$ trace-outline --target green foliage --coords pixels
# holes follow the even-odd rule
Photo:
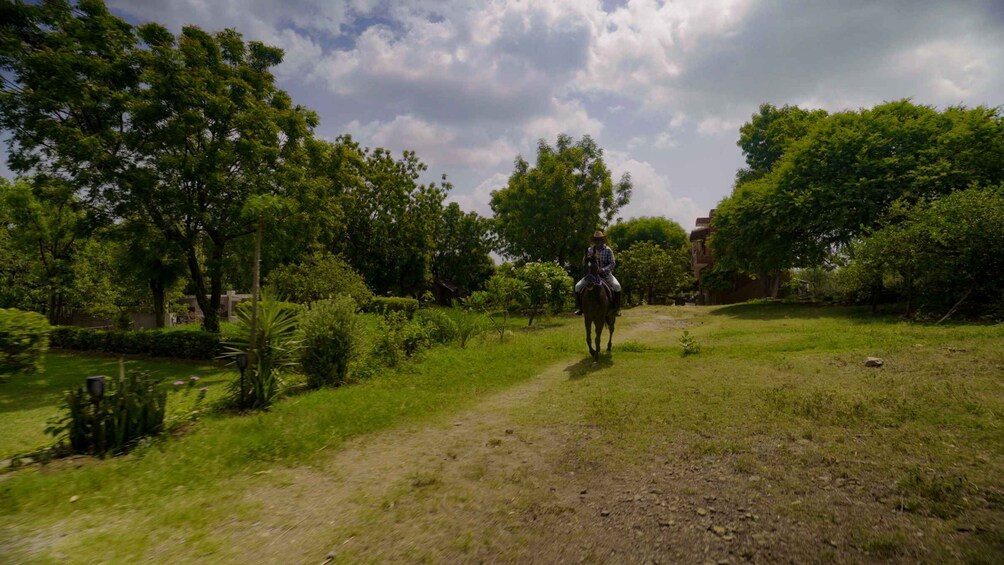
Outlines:
[[[431,341],[428,327],[416,319],[409,319],[403,311],[388,311],[379,322],[377,339],[374,348],[375,353],[380,361],[387,366],[393,367],[431,345]]]
[[[625,221],[619,221],[608,228],[606,234],[613,249],[617,251],[625,251],[638,242],[651,242],[664,249],[671,250],[676,250],[690,245],[688,234],[677,222],[663,217],[647,216],[635,218]]]
[[[413,317],[416,311],[418,311],[420,304],[417,299],[402,297],[388,297],[376,296],[364,307],[364,311],[384,315],[396,312],[401,312],[409,319]]]
[[[745,123],[740,129],[740,136],[737,144],[742,150],[746,159],[747,167],[738,171],[736,175],[736,185],[761,178],[771,171],[794,143],[805,137],[814,126],[827,117],[827,113],[823,110],[808,111],[797,107],[786,105],[780,108],[765,103],[761,105],[757,114],[752,115],[750,122]]]
[[[358,359],[363,351],[364,332],[356,312],[358,307],[354,299],[349,296],[340,296],[334,299],[317,302],[311,309],[303,315],[300,323],[301,345],[299,352],[299,364],[309,384],[314,387],[342,385],[348,380],[351,364]]]
[[[298,327],[298,318],[303,309],[298,305],[284,302],[264,293],[260,298],[257,307],[256,334],[253,338],[247,337],[247,346],[230,348],[226,356],[236,361],[236,356],[248,352],[249,364],[244,374],[229,385],[233,404],[241,409],[267,409],[281,393],[283,386],[283,373],[296,365],[300,345]],[[248,301],[246,307],[238,309],[239,328],[243,335],[250,336],[254,309]]]
[[[526,306],[529,298],[526,283],[520,280],[501,273],[496,273],[487,281],[485,290],[473,293],[468,300],[468,306],[486,314],[489,322],[500,337],[500,341],[504,341],[511,314],[521,308]]]
[[[442,213],[442,203],[451,186],[444,179],[442,183],[419,184],[418,180],[427,168],[412,151],[405,151],[399,160],[386,149],[363,149],[348,136],[339,138],[334,146],[328,149],[320,172],[340,189],[339,203],[345,219],[343,237],[333,243],[334,249],[342,253],[346,260],[362,274],[370,287],[378,294],[417,294],[425,287],[431,275],[430,267]]]
[[[917,300],[942,313],[958,301],[969,299],[975,304],[1004,305],[1004,286],[1000,274],[1004,266],[1004,186],[994,188],[957,191],[929,203],[921,203],[899,211],[902,219],[870,234],[855,246],[851,268],[860,273],[857,280],[862,292],[878,292],[893,276],[908,302],[908,315]]]
[[[441,344],[449,344],[457,338],[458,330],[458,324],[442,309],[423,309],[416,312],[415,319],[426,328],[426,332],[431,342]]]
[[[222,275],[229,243],[250,233],[253,220],[243,213],[253,198],[265,195],[283,197],[302,170],[304,142],[318,121],[314,113],[293,104],[288,94],[276,87],[270,69],[282,62],[282,50],[256,42],[247,42],[233,29],[211,34],[189,25],[177,36],[154,22],[135,27],[111,14],[102,2],[88,1],[76,5],[66,2],[16,5],[10,9],[0,63],[9,74],[0,97],[0,126],[11,133],[11,168],[17,172],[36,171],[55,177],[65,175],[81,188],[88,188],[106,207],[127,218],[140,218],[155,227],[165,240],[178,246],[187,259],[192,289],[205,315],[204,326],[217,332]]]
[[[572,296],[574,282],[563,268],[554,263],[530,262],[517,266],[510,264],[503,265],[499,271],[502,275],[513,278],[523,283],[526,295],[526,302],[529,308],[529,314],[528,326],[532,324],[537,315],[547,313],[557,313],[562,311],[568,298]]]
[[[367,304],[373,296],[362,276],[340,257],[321,251],[316,251],[302,263],[281,266],[271,271],[268,276],[268,282],[273,292],[286,297],[294,303],[309,304],[321,300],[332,299],[340,295],[349,295],[359,307]]]
[[[73,301],[74,277],[74,255],[91,229],[87,211],[72,184],[56,179],[20,179],[12,185],[5,180],[0,183],[0,204],[5,209],[7,237],[14,252],[30,258],[29,273],[34,285],[45,289],[46,299],[42,306],[51,324],[57,324]]]
[[[492,192],[491,208],[494,212],[495,228],[501,239],[501,250],[508,256],[521,261],[555,262],[568,270],[575,267],[582,247],[597,228],[607,225],[621,208],[629,202],[632,186],[630,175],[625,174],[615,186],[603,159],[603,151],[590,136],[585,136],[577,142],[567,135],[561,133],[553,147],[542,140],[538,143],[536,165],[531,167],[522,157],[518,157],[507,187]]]
[[[688,330],[684,330],[679,340],[683,356],[693,355],[700,352],[700,347],[695,337],[690,334]]]
[[[63,408],[65,412],[62,418],[53,421],[47,431],[58,439],[67,441],[73,452],[104,456],[109,453],[118,454],[127,450],[139,439],[160,434],[164,428],[165,411],[167,392],[160,382],[141,372],[126,373],[122,364],[117,378],[106,378],[106,390],[100,401],[94,403],[83,385],[66,393]]]
[[[137,331],[109,330],[97,330],[67,326],[57,326],[52,329],[50,340],[52,347],[80,351],[95,351],[109,353],[149,355],[156,357],[209,360],[217,358],[223,351],[224,342],[219,334],[196,330],[175,329],[169,330],[143,330]]]
[[[452,281],[467,290],[478,290],[493,273],[494,263],[490,254],[496,247],[490,221],[473,212],[466,213],[462,211],[457,203],[451,203],[443,210],[435,240],[435,253],[432,259],[431,270],[435,277]]]
[[[771,166],[769,171],[753,180],[738,184],[732,195],[720,204],[712,221],[715,232],[710,241],[716,261],[728,268],[755,274],[819,265],[866,233],[888,223],[896,206],[908,206],[974,186],[994,186],[1004,181],[1004,121],[998,109],[953,107],[941,111],[899,100],[856,112],[843,112],[820,119],[799,138],[783,144],[782,154]]]
[[[36,313],[17,310],[0,308],[0,379],[8,375],[34,373],[42,369],[42,363],[49,344],[50,327],[44,317]]]
[[[642,299],[651,304],[660,298],[664,299],[678,292],[691,281],[690,270],[690,253],[686,247],[667,249],[652,241],[639,241],[626,250],[617,255],[617,271],[625,293],[628,298]]]
[[[445,311],[456,327],[455,338],[460,348],[465,348],[468,343],[474,338],[486,332],[487,322],[485,315],[467,308],[454,307]]]

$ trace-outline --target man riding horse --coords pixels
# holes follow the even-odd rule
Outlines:
[[[621,286],[617,279],[613,276],[612,272],[616,266],[614,254],[611,248],[605,244],[606,237],[603,231],[596,231],[592,236],[593,245],[588,248],[584,257],[584,263],[588,266],[591,258],[596,261],[600,274],[613,293],[613,302],[612,306],[615,312],[619,310],[621,301]],[[582,290],[586,287],[588,274],[577,282],[574,288],[575,293],[576,307],[575,315],[582,315]]]

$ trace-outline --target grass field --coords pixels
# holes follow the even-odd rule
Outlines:
[[[0,383],[0,422],[4,431],[0,438],[0,461],[15,454],[33,451],[51,444],[53,439],[44,433],[48,419],[59,415],[59,405],[66,390],[82,385],[88,375],[116,375],[118,371],[118,360],[110,357],[59,353],[50,353],[46,359],[44,372],[34,375],[12,377],[8,382]],[[210,402],[223,395],[226,383],[233,378],[233,374],[222,367],[193,363],[129,359],[126,363],[126,370],[148,371],[152,376],[166,381],[187,380],[192,375],[200,376],[199,385],[208,387],[206,402]],[[170,393],[168,403],[168,417],[190,408],[196,395],[190,391],[188,395],[177,392]]]
[[[124,458],[52,463],[0,475],[0,556],[42,562],[137,561],[298,562],[477,561],[842,561],[1001,562],[1004,552],[1004,333],[1002,325],[915,325],[853,309],[776,305],[743,305],[718,308],[640,308],[621,317],[613,355],[590,368],[578,319],[557,318],[545,330],[519,331],[504,345],[488,340],[467,349],[438,348],[396,371],[361,384],[288,398],[266,414],[206,417],[185,436],[158,442]],[[683,357],[678,342],[684,328],[696,338],[701,353]],[[20,414],[4,407],[0,424],[6,431]],[[883,368],[865,368],[865,356],[883,357]]]

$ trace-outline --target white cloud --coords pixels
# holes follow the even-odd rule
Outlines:
[[[513,159],[518,151],[504,138],[484,138],[458,128],[430,123],[409,115],[400,115],[388,122],[374,121],[363,124],[355,120],[346,124],[345,129],[365,145],[384,147],[399,151],[409,149],[418,151],[421,158],[440,167],[469,167],[479,169],[490,168]]]
[[[481,181],[470,192],[462,194],[452,193],[446,200],[456,202],[466,211],[473,211],[487,217],[492,216],[492,211],[490,205],[492,191],[507,187],[509,175],[504,173],[496,173]]]
[[[726,118],[719,116],[710,116],[700,121],[697,128],[698,133],[704,135],[716,135],[726,133],[737,135],[738,130],[744,122],[744,119]]]
[[[644,216],[664,216],[676,221],[688,231],[697,217],[705,212],[692,198],[674,196],[669,178],[665,175],[659,173],[651,163],[635,159],[622,152],[611,151],[606,154],[608,167],[618,176],[627,171],[631,174],[633,189],[631,202],[620,213],[620,217],[625,218]]]

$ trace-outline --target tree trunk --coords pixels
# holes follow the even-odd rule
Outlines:
[[[149,284],[152,295],[153,306],[155,318],[155,328],[161,328],[165,327],[165,312],[166,294],[162,280],[155,278],[150,278]]]
[[[198,253],[194,243],[185,243],[186,258],[191,276],[191,280],[197,303],[203,315],[203,327],[206,331],[219,332],[218,305],[218,296],[217,301],[216,309],[213,309],[206,285],[205,277],[201,266],[199,263]]]
[[[57,303],[57,291],[53,290],[50,290],[48,304],[48,312],[47,312],[50,325],[59,325]]]
[[[211,332],[218,333],[220,328],[220,319],[219,315],[221,303],[221,298],[223,290],[223,258],[225,241],[214,238],[208,267],[210,276],[210,291],[209,304],[212,309],[214,314],[212,320],[213,325],[211,328],[208,324],[204,324],[206,330]],[[207,316],[204,321],[208,322],[211,319]]]

